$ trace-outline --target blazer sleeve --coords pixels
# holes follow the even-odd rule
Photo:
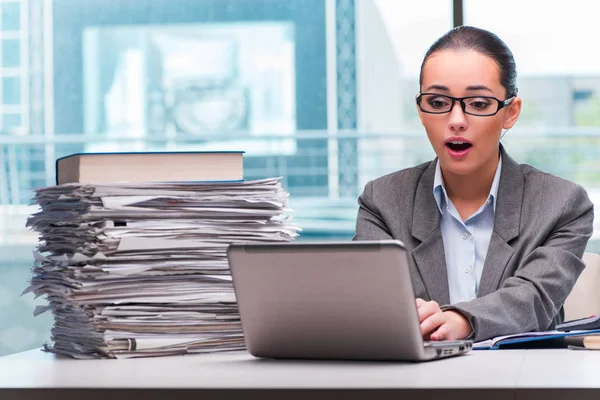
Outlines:
[[[387,227],[379,211],[374,204],[373,193],[373,181],[369,181],[366,185],[358,200],[359,208],[356,225],[355,236],[354,234],[353,240],[381,240],[392,239],[392,236]]]
[[[469,319],[474,329],[474,340],[479,341],[500,335],[523,332],[547,330],[562,307],[566,298],[572,289],[578,277],[585,267],[582,257],[593,230],[593,206],[584,189],[576,185],[566,202],[559,220],[543,244],[532,251],[525,257],[513,276],[506,279],[499,289],[485,296],[443,308],[445,310],[456,309]]]

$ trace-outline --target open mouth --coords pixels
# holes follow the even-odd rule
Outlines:
[[[472,144],[467,142],[457,141],[446,142],[446,146],[450,148],[450,150],[457,152],[461,152],[465,151],[471,147],[472,147]]]

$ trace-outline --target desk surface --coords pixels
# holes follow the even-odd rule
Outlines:
[[[84,391],[88,394],[94,391],[113,389],[134,389],[150,391],[161,389],[172,391],[195,392],[197,397],[202,391],[231,390],[240,393],[239,389],[282,390],[327,390],[330,394],[340,389],[381,389],[397,391],[438,391],[468,390],[470,394],[495,393],[499,399],[505,394],[514,399],[518,389],[579,389],[585,389],[596,396],[600,393],[600,352],[562,350],[523,350],[473,351],[463,356],[423,363],[387,362],[364,362],[256,359],[246,353],[198,355],[122,360],[73,360],[34,350],[0,358],[0,399],[3,393],[11,394],[15,398],[34,398],[23,395],[35,392],[38,399],[45,397],[40,394],[63,389]],[[529,397],[533,398],[536,393],[529,391]]]
[[[257,359],[246,353],[220,355],[216,354],[121,360],[73,360],[34,350],[0,358],[0,387],[48,388],[97,387],[128,388],[148,387],[153,388],[281,388],[294,387],[317,388],[394,388],[469,387],[514,387],[518,379],[520,369],[525,351],[472,352],[463,356],[424,363],[368,362]]]

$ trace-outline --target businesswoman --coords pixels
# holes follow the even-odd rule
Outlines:
[[[464,26],[453,29],[437,40],[427,52],[421,66],[420,91],[416,98],[417,111],[437,157],[433,161],[384,176],[367,183],[360,197],[355,240],[397,239],[403,242],[410,254],[410,266],[423,336],[432,340],[449,340],[469,338],[477,341],[504,334],[551,329],[563,319],[562,305],[584,267],[581,256],[592,233],[593,207],[583,187],[512,160],[500,142],[502,131],[510,128],[517,122],[523,102],[517,95],[515,60],[504,42],[492,33],[478,28]]]

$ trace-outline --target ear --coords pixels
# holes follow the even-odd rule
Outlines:
[[[503,125],[503,129],[511,129],[518,119],[521,111],[522,106],[522,102],[520,97],[516,97],[511,103],[505,112],[505,117]]]

